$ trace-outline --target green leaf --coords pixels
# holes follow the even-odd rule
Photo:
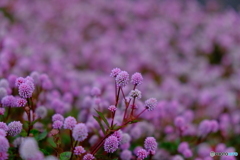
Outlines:
[[[103,113],[98,111],[95,109],[98,114],[105,123],[106,124],[109,129],[110,127],[110,126],[107,120],[103,114]]]
[[[35,129],[33,129],[29,132],[31,133],[35,136],[34,137],[38,135],[39,133],[39,131]]]
[[[36,120],[31,122],[31,124],[32,126],[41,119],[38,119],[40,118],[36,119]]]
[[[60,160],[69,160],[71,156],[71,152],[64,152],[60,154]]]
[[[101,119],[99,117],[93,116],[99,124],[104,134],[106,134],[106,132],[101,122]]]
[[[27,133],[23,128],[20,134],[20,136],[25,137],[27,136]]]
[[[45,139],[47,136],[48,133],[45,129],[45,131],[35,136],[35,139],[38,141]]]
[[[53,137],[49,137],[47,140],[50,145],[55,148],[57,147],[56,143],[54,142]]]
[[[43,149],[40,149],[40,151],[46,156],[51,154],[47,151],[48,150]]]
[[[141,120],[134,119],[136,120],[132,120],[131,122],[128,122],[131,124],[139,122]]]

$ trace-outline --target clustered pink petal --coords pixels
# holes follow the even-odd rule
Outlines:
[[[2,136],[6,137],[6,132],[2,129],[0,129],[0,136]]]
[[[9,130],[8,128],[8,135],[13,136],[15,136],[19,134],[22,130],[22,123],[19,121],[14,121],[8,124],[8,126]]]
[[[116,131],[111,135],[117,137],[118,141],[120,142],[122,139],[123,134],[121,130],[117,130],[119,131]]]
[[[0,152],[0,160],[7,160],[8,158],[8,153],[4,152]]]
[[[75,140],[81,142],[85,140],[87,138],[88,134],[88,130],[85,124],[81,123],[80,123],[76,125],[73,130],[72,135]]]
[[[115,112],[117,109],[115,105],[112,105],[108,107],[108,110],[112,111],[110,112]]]
[[[183,153],[183,151],[189,148],[189,146],[187,142],[181,142],[178,147],[178,152]]]
[[[157,144],[158,145],[155,138],[153,137],[147,137],[144,142],[144,146],[147,151],[150,152],[151,152],[151,154],[155,153],[157,148]]]
[[[198,128],[198,135],[204,137],[208,134],[212,132],[214,132],[218,131],[219,127],[218,122],[215,120],[203,120],[200,124]]]
[[[64,121],[64,117],[60,114],[55,114],[52,116],[52,120],[53,122],[58,120],[63,122]]]
[[[118,68],[114,68],[111,72],[110,76],[112,77],[116,77],[121,71],[122,70]]]
[[[123,150],[120,155],[120,158],[123,160],[130,160],[132,156],[132,152],[128,150]]]
[[[64,129],[67,129],[74,130],[72,129],[76,126],[77,122],[75,118],[70,116],[66,118],[64,122]]]
[[[26,82],[26,79],[22,77],[18,77],[15,82],[15,86],[18,87],[21,85],[21,84]]]
[[[6,95],[8,96],[3,97],[1,101],[2,105],[4,106],[2,107],[15,107],[16,105],[16,98],[15,97],[11,95]]]
[[[122,71],[117,75],[116,79],[116,83],[118,87],[125,87],[128,83],[129,79],[129,75],[126,71]]]
[[[144,149],[139,149],[137,152],[137,154],[138,160],[143,160],[144,159],[148,156],[148,152]]]
[[[32,96],[34,89],[30,84],[31,83],[22,83],[19,87],[19,95],[23,98],[28,98],[32,97]]]
[[[75,146],[74,153],[76,155],[80,155],[86,152],[84,148],[81,146],[77,146],[76,148]]]
[[[1,136],[0,137],[0,152],[7,152],[9,147],[9,143],[7,139],[5,137]]]
[[[91,93],[92,96],[99,96],[101,94],[101,90],[97,87],[93,87],[95,88],[92,88]]]
[[[16,107],[23,107],[27,104],[27,100],[23,98],[17,98],[16,101]]]
[[[92,160],[96,158],[91,154],[90,153],[86,154],[83,158],[83,160]]]
[[[111,153],[115,152],[118,148],[119,142],[117,138],[118,137],[112,136],[108,137],[105,141],[104,146],[104,150],[109,153]]]
[[[141,97],[141,91],[137,90],[139,89],[133,89],[135,90],[131,90],[130,95],[130,97],[140,99]]]
[[[63,122],[59,120],[57,120],[53,122],[52,127],[55,129],[61,129],[63,125]]]
[[[134,85],[140,85],[142,83],[143,79],[142,74],[138,72],[137,72],[133,74],[131,78],[131,83]]]
[[[5,130],[3,131],[8,132],[8,127],[6,123],[2,122],[0,122],[0,129]]]
[[[145,105],[148,111],[151,111],[155,109],[153,108],[155,108],[157,104],[157,100],[154,98],[149,98],[149,99],[145,101]]]
[[[174,122],[175,126],[181,129],[186,125],[185,119],[183,117],[179,116],[175,118]]]

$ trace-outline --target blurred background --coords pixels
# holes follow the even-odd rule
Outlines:
[[[202,131],[198,131],[199,123],[206,119],[216,120],[219,125],[219,131],[209,136],[203,148],[208,148],[207,153],[221,143],[233,150],[240,150],[240,110],[239,106],[240,98],[240,23],[239,6],[240,2],[236,0],[207,0],[203,1],[191,0],[71,0],[43,0],[39,1],[27,0],[0,0],[0,78],[9,78],[12,74],[25,77],[34,71],[47,74],[52,81],[52,85],[60,94],[67,93],[73,96],[75,101],[71,106],[83,106],[82,102],[93,86],[99,87],[107,103],[103,102],[102,107],[106,108],[112,99],[112,82],[108,75],[113,68],[118,67],[131,73],[142,72],[145,81],[139,88],[142,92],[142,96],[144,100],[150,97],[155,97],[161,102],[154,113],[144,117],[149,124],[143,126],[150,128],[146,134],[157,136],[158,140],[168,143],[160,146],[166,149],[160,153],[166,156],[177,154],[176,148],[171,148],[175,143],[168,145],[169,141],[174,141],[177,136],[173,128],[173,121],[179,116],[185,117],[189,128],[183,134],[191,137],[185,141],[191,142]],[[195,152],[196,156],[203,157],[207,155]]]

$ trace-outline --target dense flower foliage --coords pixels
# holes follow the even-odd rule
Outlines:
[[[236,27],[240,25],[240,16],[239,12],[230,8],[222,9],[216,1],[208,1],[204,7],[195,0],[133,0],[114,0],[110,2],[106,0],[70,0],[12,1],[2,0],[0,4],[0,160],[11,159],[41,160],[46,159],[64,159],[105,160],[112,159],[131,160],[135,159],[214,160],[209,155],[211,151],[218,152],[239,152],[240,116],[239,102],[240,98],[240,44],[240,30]],[[221,160],[228,159],[234,160],[239,158],[233,157],[221,157]]]

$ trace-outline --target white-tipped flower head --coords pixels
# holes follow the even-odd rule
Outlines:
[[[157,100],[154,98],[149,98],[149,99],[145,101],[145,105],[148,111],[150,111],[154,110],[154,109],[157,105]]]
[[[88,130],[85,124],[81,123],[78,124],[74,127],[72,135],[75,140],[81,142],[85,140],[87,138],[88,134]]]
[[[39,152],[38,144],[37,143],[35,139],[30,137],[26,138],[25,138],[23,142],[21,144],[19,150],[20,155],[22,159],[33,159]]]
[[[132,89],[129,96],[131,96],[129,97],[140,99],[141,97],[141,91],[140,91],[137,89],[133,90]]]

